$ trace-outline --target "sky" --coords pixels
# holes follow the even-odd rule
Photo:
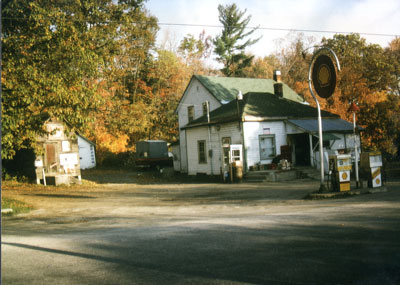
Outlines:
[[[160,25],[160,30],[157,37],[157,43],[169,49],[176,48],[185,35],[191,34],[197,37],[204,29],[206,34],[214,37],[221,33],[222,29],[221,24],[218,19],[218,4],[224,5],[236,3],[240,10],[247,10],[246,14],[251,16],[249,27],[261,27],[250,37],[255,38],[262,37],[257,43],[250,47],[247,51],[259,57],[263,57],[275,52],[288,43],[288,39],[296,34],[293,30],[310,30],[359,33],[370,43],[376,43],[385,48],[394,36],[365,35],[369,34],[400,35],[400,0],[394,0],[265,0],[238,0],[234,1],[192,0],[148,0],[145,5],[151,15],[157,17]],[[335,33],[317,33],[304,31],[304,37],[313,37],[317,44],[322,37],[331,38]],[[275,29],[288,29],[286,30],[273,30]],[[177,25],[165,25],[167,24],[179,24]]]

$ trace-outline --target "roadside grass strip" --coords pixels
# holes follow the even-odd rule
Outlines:
[[[26,213],[33,209],[33,206],[18,200],[2,197],[1,204],[2,211],[2,216],[9,216],[16,215],[22,213]]]

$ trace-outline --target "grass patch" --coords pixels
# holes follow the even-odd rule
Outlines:
[[[50,185],[45,186],[42,184],[31,183],[25,182],[12,181],[10,180],[2,181],[2,190],[11,190],[26,191],[49,190],[62,190],[66,188],[69,189],[77,189],[77,190],[81,189],[97,187],[97,183],[83,179],[81,180],[82,184],[72,184],[68,186],[63,184],[58,186]]]
[[[121,169],[90,169],[82,171],[82,176],[87,182],[85,183],[93,183],[93,185],[105,184],[109,183],[113,184],[114,183],[150,185],[151,184],[170,184],[183,183],[187,184],[194,183],[221,183],[222,179],[217,175],[212,177],[205,175],[190,176],[185,174],[175,173],[172,168],[167,167],[164,168],[162,173],[154,169],[146,168],[137,168],[133,170]]]
[[[360,194],[360,191],[348,191],[344,192],[335,192],[321,193],[317,193],[319,192],[307,194],[304,198],[305,199],[312,200],[331,199],[345,198]]]
[[[1,201],[1,205],[2,209],[6,209],[10,208],[14,211],[12,213],[6,214],[1,214],[7,216],[16,215],[22,213],[26,213],[33,209],[33,206],[30,205],[21,201],[13,199],[2,197]]]

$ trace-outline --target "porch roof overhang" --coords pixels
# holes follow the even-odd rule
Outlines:
[[[331,133],[325,133],[327,132],[323,133],[323,140],[326,141],[336,140],[340,140],[340,138]]]
[[[330,119],[322,119],[322,128],[323,132],[334,133],[334,132],[339,133],[349,133],[353,132],[353,124],[339,118],[332,118]],[[314,134],[318,133],[318,119],[289,119],[288,122],[305,131],[309,133]],[[357,126],[357,130],[365,130],[361,127]]]

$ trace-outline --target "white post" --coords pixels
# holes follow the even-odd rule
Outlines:
[[[321,114],[320,105],[317,99],[312,90],[311,81],[311,72],[310,74],[309,83],[309,87],[311,95],[312,95],[316,103],[318,112],[318,124],[319,144],[320,164],[320,174],[321,178],[320,183],[320,187],[319,191],[321,192],[325,192],[327,190],[324,183],[325,178],[324,177],[324,171],[323,144],[323,140],[322,121]]]
[[[309,134],[309,140],[310,156],[310,163],[312,167],[313,167],[317,166],[315,164],[314,158],[315,159],[314,153],[313,149],[312,136],[313,135]]]
[[[312,89],[312,80],[311,75],[312,71],[312,67],[313,59],[310,64],[309,71],[309,76],[308,80],[309,88],[310,92],[316,103],[318,112],[318,124],[319,144],[320,164],[320,174],[321,178],[320,181],[320,187],[319,192],[326,192],[327,190],[324,183],[324,170],[323,149],[323,140],[322,123],[320,105]]]
[[[44,168],[43,167],[42,172],[44,182],[44,186],[47,186],[45,172]]]
[[[357,144],[356,127],[356,121],[355,112],[353,112],[353,125],[354,141],[355,159],[355,163],[356,181],[356,188],[360,188],[359,176],[358,161],[358,149]]]
[[[210,108],[209,101],[206,101],[207,111],[208,130],[209,150],[208,155],[208,156],[210,160],[210,166],[211,176],[213,176],[213,165],[212,161],[213,157],[212,152],[211,135],[210,117]],[[211,157],[210,155],[211,153]]]

